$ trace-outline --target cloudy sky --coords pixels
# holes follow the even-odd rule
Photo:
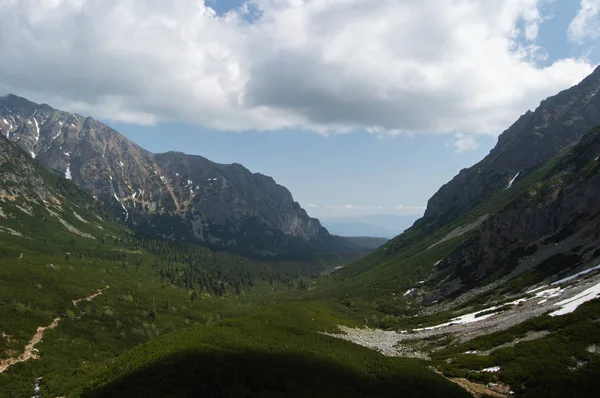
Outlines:
[[[55,0],[0,0],[0,94],[11,93],[101,119],[152,151],[178,150],[203,155],[219,162],[239,162],[254,171],[268,174],[290,189],[298,201],[314,216],[378,213],[421,214],[428,198],[457,172],[481,159],[493,146],[498,135],[528,109],[534,109],[541,100],[582,80],[600,61],[600,0]]]

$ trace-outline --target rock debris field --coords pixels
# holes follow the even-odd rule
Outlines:
[[[560,316],[572,312],[580,305],[587,301],[600,297],[600,266],[594,268],[553,283],[548,285],[541,285],[529,290],[519,298],[511,302],[489,307],[479,311],[459,316],[441,324],[411,330],[387,331],[380,329],[339,327],[341,333],[324,333],[324,334],[349,341],[378,351],[387,356],[399,356],[403,357],[427,359],[429,354],[419,351],[420,341],[433,336],[445,334],[452,334],[457,342],[466,342],[480,336],[489,334],[506,329],[530,319],[548,313],[552,316]]]

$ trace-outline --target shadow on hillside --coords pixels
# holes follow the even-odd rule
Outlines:
[[[225,353],[221,354],[209,353],[186,353],[172,356],[123,377],[112,383],[85,395],[90,398],[105,397],[280,397],[397,397],[401,396],[412,397],[468,397],[460,388],[429,371],[420,367],[396,374],[387,369],[369,369],[371,373],[382,374],[378,378],[359,373],[351,369],[329,362],[291,355],[259,353]]]

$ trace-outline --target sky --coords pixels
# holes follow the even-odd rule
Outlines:
[[[462,169],[483,158],[495,144],[498,135],[526,111],[535,109],[541,100],[579,82],[600,63],[600,0],[220,0],[0,0],[0,94],[12,93],[65,110],[96,117],[152,152],[179,151],[201,155],[220,163],[241,163],[252,171],[269,175],[292,192],[295,199],[314,217],[378,214],[422,214],[430,196]]]

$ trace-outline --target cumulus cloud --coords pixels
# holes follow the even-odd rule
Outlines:
[[[380,134],[408,133],[497,134],[542,99],[581,80],[594,69],[586,59],[565,58],[540,67],[544,52],[534,41],[543,18],[539,10],[540,0],[465,0],[461,2],[376,0],[248,0],[239,8],[219,16],[203,0],[0,0],[0,93],[8,91],[68,109],[108,119],[147,124],[175,120],[225,130],[268,130],[297,127],[323,132],[340,132],[361,129]]]
[[[600,0],[581,0],[580,6],[577,14],[571,22],[568,29],[569,40],[580,43],[595,39],[600,37]]]

